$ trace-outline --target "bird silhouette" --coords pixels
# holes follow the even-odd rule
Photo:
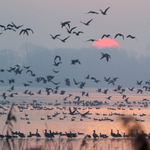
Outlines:
[[[97,92],[101,92],[101,90],[102,89],[98,88]]]
[[[137,85],[141,85],[143,81],[137,81]]]
[[[1,83],[4,83],[4,80],[0,80]]]
[[[53,69],[54,74],[55,73],[57,73],[60,72]]]
[[[110,96],[105,99],[111,100],[109,99],[113,96]]]
[[[137,94],[140,93],[142,94],[143,90],[139,89],[137,89]]]
[[[103,93],[106,94],[107,94],[108,90],[109,89],[105,89]]]
[[[113,133],[113,129],[111,129],[111,136],[113,137],[117,137],[117,134]]]
[[[5,31],[6,27],[4,25],[0,25],[0,27],[4,29]]]
[[[89,112],[88,110],[85,114],[84,112],[83,114],[78,111],[77,111],[81,116],[82,117],[86,118],[88,116],[86,116]]]
[[[100,10],[103,15],[108,15],[106,14],[107,10],[111,7],[107,7],[109,8],[105,9],[105,11],[102,11],[100,8]]]
[[[0,69],[0,72],[4,72],[4,69]]]
[[[101,51],[102,57],[100,59],[106,58],[107,62],[110,60],[108,59],[112,57],[108,54],[106,53],[102,53]]]
[[[93,81],[97,83],[101,81],[99,79],[98,81],[95,77],[91,77],[91,80],[95,80]]]
[[[100,137],[104,138],[108,138],[108,135],[104,134],[101,134],[100,132]]]
[[[52,65],[57,66],[62,63],[61,61],[61,57],[58,55],[56,55],[54,59],[54,64]],[[59,59],[59,62],[56,62],[57,59]]]
[[[12,22],[11,22],[14,28],[15,26],[15,29],[18,29],[24,25],[21,25],[17,26]]]
[[[84,42],[93,42],[98,40],[95,39],[90,39],[86,41]]]
[[[57,83],[53,81],[49,81],[51,82],[55,85],[58,85],[62,82],[57,82]]]
[[[54,36],[51,34],[49,35],[53,38],[51,39],[55,39],[59,36],[61,36],[61,34],[58,34]]]
[[[80,83],[82,82],[76,82],[76,81],[73,77],[74,84],[77,85]]]
[[[57,38],[60,40],[64,43],[65,43],[65,41],[71,36],[69,36],[63,39]]]
[[[118,38],[116,37],[121,36],[123,39],[124,41],[124,35],[120,33],[116,34],[114,38]]]
[[[76,32],[74,30],[73,34],[77,34],[75,35],[80,36],[78,35],[85,32],[80,31]]]
[[[104,81],[109,82],[110,78],[111,77],[108,78],[104,77]]]
[[[81,87],[81,89],[85,86],[86,82],[81,82],[79,86],[80,89]]]
[[[26,73],[30,72],[31,74],[29,75],[34,76],[35,76],[35,75],[32,70],[27,70]]]
[[[31,67],[29,66],[22,66],[26,69],[29,69]]]
[[[79,22],[87,26],[89,26],[90,22],[94,19],[89,20],[89,21],[85,23],[81,21]]]
[[[25,28],[27,29],[22,29],[19,34],[20,36],[22,33],[25,34],[25,32],[28,37],[29,35],[28,31],[30,31],[34,34],[33,30],[30,28]]]
[[[99,14],[99,13],[94,11],[90,11],[86,13],[84,14]]]
[[[131,91],[133,91],[134,87],[130,88],[127,88]]]
[[[62,90],[60,93],[60,95],[64,95],[66,91]]]
[[[28,90],[26,90],[22,93],[27,94]]]
[[[119,132],[119,130],[117,130],[117,137],[122,137],[122,136]]]
[[[105,34],[101,37],[102,40],[105,36],[106,37],[108,38],[112,36],[109,34]]]
[[[78,109],[74,109],[74,110],[73,112],[69,106],[69,113],[70,115],[74,115],[77,110]]]
[[[24,86],[24,87],[29,86],[30,86],[30,84],[22,83]]]
[[[90,79],[90,75],[88,75],[84,78],[86,79]]]
[[[66,22],[61,22],[61,28],[62,28],[67,25],[68,25],[68,28],[70,28],[70,25],[71,21],[64,21]]]
[[[14,84],[10,89],[10,90],[14,90]]]
[[[4,98],[2,99],[6,99],[6,96],[7,98],[5,91],[1,96]]]
[[[136,37],[131,35],[127,35],[126,39],[127,38],[136,39],[137,41],[137,38]]]
[[[72,31],[78,27],[74,27],[69,30],[68,28],[66,28],[68,33],[71,34]]]
[[[93,138],[95,139],[99,137],[95,132],[95,130],[93,130]]]
[[[80,59],[74,59],[76,60],[71,60],[71,65],[75,65],[76,63],[80,64],[82,63],[78,60]]]
[[[41,90],[40,89],[37,93],[37,94],[41,94]]]
[[[8,24],[7,27],[8,29],[10,27],[11,28],[15,27],[11,24]]]
[[[8,27],[4,29],[6,30],[4,31],[9,30],[11,30],[15,32],[16,32],[16,30],[12,28]]]

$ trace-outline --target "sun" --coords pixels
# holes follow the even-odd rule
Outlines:
[[[112,39],[106,38],[102,38],[104,39],[100,39],[96,41],[92,44],[92,47],[99,48],[97,49],[110,48],[117,48],[119,50],[120,49],[120,45],[115,41]]]

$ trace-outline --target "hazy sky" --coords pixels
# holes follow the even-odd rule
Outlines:
[[[121,37],[117,37],[114,41],[118,42],[121,48],[133,53],[137,54],[136,53],[149,55],[150,47],[149,40],[150,42],[150,20],[149,16],[150,12],[149,5],[150,7],[150,1],[148,0],[95,0],[42,0],[1,0],[0,19],[0,24],[6,26],[12,22],[13,22],[17,25],[24,25],[15,32],[13,31],[3,31],[3,28],[0,28],[0,32],[4,32],[0,36],[0,50],[5,49],[5,48],[19,51],[21,46],[25,43],[29,43],[45,47],[49,49],[64,48],[89,48],[92,46],[92,42],[84,42],[87,40],[92,38],[95,39],[100,39],[103,34],[109,34],[113,37],[118,33],[122,33],[125,37],[124,42]],[[70,35],[67,32],[65,27],[61,28],[60,22],[64,22],[65,21],[70,21],[71,28],[76,26],[77,28],[73,31],[77,31],[81,30],[85,33],[78,36],[74,35],[76,34],[71,34],[69,39],[63,44],[59,39],[53,40],[50,36],[50,34],[54,35],[61,34],[60,38],[63,39]],[[20,31],[26,28],[33,28],[34,34],[29,31],[29,36],[23,34],[19,35]],[[108,6],[111,8],[107,11],[107,15],[102,15],[99,9],[105,10]],[[137,40],[133,39],[127,39],[126,36],[130,34],[136,36]],[[88,20],[93,19],[89,26],[84,25],[79,21],[85,22],[90,21]],[[98,15],[94,14],[84,14],[89,11],[95,11],[99,13]]]

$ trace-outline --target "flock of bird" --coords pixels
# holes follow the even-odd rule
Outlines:
[[[7,24],[6,26],[4,25],[0,25],[0,29],[1,27],[3,29],[1,33],[0,34],[3,34],[4,31],[12,31],[16,32],[16,30],[18,30],[22,27],[24,26],[22,25],[16,26],[12,21],[11,24]],[[34,34],[33,30],[30,28],[24,28],[26,29],[21,29],[20,33],[19,34],[19,35],[24,34],[28,35],[29,37],[29,31],[30,31]]]
[[[55,39],[59,39],[61,42],[65,43],[67,39],[69,39],[71,34],[75,34],[77,36],[81,35],[79,34],[84,34],[84,32],[82,31],[75,31],[76,28],[77,30],[77,26],[75,26],[71,28],[71,21],[65,21],[60,23],[61,27],[62,28],[66,28],[66,30],[69,35],[70,36],[66,36],[68,37],[62,39],[61,37],[60,39],[61,34],[58,34],[54,35],[50,34],[51,38],[55,40]],[[3,34],[4,31],[12,31],[17,32],[15,31],[19,29],[24,26],[22,25],[18,25],[18,27],[15,23],[11,22],[12,23],[5,25],[7,26],[3,25],[0,25],[0,28],[3,29],[0,34]],[[23,34],[27,34],[25,35],[29,36],[29,31],[31,31],[33,35],[34,34],[33,29],[29,28],[25,28],[20,30],[19,35]],[[86,26],[89,26],[90,24],[93,20],[94,19],[90,19],[90,20],[86,22],[81,21],[79,22]],[[104,11],[100,9],[101,14],[103,15],[107,15],[107,11],[111,8],[109,7],[104,10]],[[124,35],[122,33],[118,33],[113,37],[116,38],[119,36],[121,36],[124,41]],[[111,35],[109,34],[103,34],[101,38],[102,39],[106,37],[107,38],[111,38]],[[99,13],[95,11],[89,11],[86,13],[84,14],[96,14],[98,15]],[[136,39],[136,37],[132,35],[127,35],[126,38]],[[95,39],[91,39],[87,40],[88,41],[86,42],[91,41],[93,42],[98,40]]]
[[[61,40],[64,44],[68,38],[69,39],[71,34],[75,34],[77,36],[81,35],[79,34],[84,34],[84,31],[72,31],[74,30],[78,27],[76,26],[75,26],[71,28],[71,21],[64,21],[66,22],[61,22],[61,28],[65,28],[66,26],[67,33],[70,35],[68,36],[67,37],[63,39],[59,38],[61,35],[62,34],[58,34],[54,35],[50,34],[50,35],[54,40],[57,39]],[[79,22],[86,26],[90,26],[90,25],[93,20],[94,19],[91,19],[86,22],[81,21]],[[104,11],[100,9],[101,14],[103,15],[107,15],[108,8],[109,9],[111,8],[109,7],[104,10]],[[121,33],[117,33],[114,37],[114,39],[120,36],[124,41],[124,35]],[[112,38],[110,34],[103,34],[101,38],[101,39],[106,38]],[[99,14],[98,12],[94,11],[88,11],[88,12],[84,14]],[[126,38],[136,39],[136,40],[138,39],[134,36],[129,34],[129,35],[126,36]],[[99,40],[97,39],[90,39],[88,40],[85,41],[88,42],[90,41],[93,42]]]
[[[39,77],[35,74],[33,70],[30,69],[30,66],[24,66],[22,67],[17,64],[18,65],[16,65],[5,70],[4,69],[0,69],[0,73],[2,76],[4,72],[13,73],[16,75],[20,75],[25,73],[28,76],[30,76],[34,78],[34,81],[28,81],[21,83],[24,87],[28,87],[33,85],[31,84],[36,82],[39,83],[48,84],[52,86],[57,86],[55,87],[45,87],[45,91],[47,95],[50,95],[50,93],[54,93],[57,94],[58,92],[60,93],[59,94],[63,95],[67,92],[63,90],[59,91],[59,87],[61,84],[63,82],[63,85],[65,82],[66,87],[68,87],[72,85],[76,86],[81,89],[84,89],[82,88],[86,87],[86,83],[89,80],[93,81],[96,84],[98,84],[102,82],[101,80],[94,77],[89,74],[86,76],[82,78],[85,79],[81,81],[77,81],[75,78],[69,79],[71,78],[64,78],[64,81],[58,81],[57,83],[55,80],[55,75],[48,75],[45,77]],[[6,82],[12,85],[7,91],[8,92],[13,92],[8,95],[6,95],[6,92],[3,92],[1,96],[4,98],[2,99],[7,99],[7,97],[13,97],[19,93],[15,92],[14,93],[16,79],[15,78],[11,78],[6,81],[5,81],[2,79],[0,79],[0,81],[1,85],[5,85]],[[150,85],[150,81],[148,80],[149,81],[145,81],[145,85],[144,83],[143,88],[138,88],[134,90],[134,87],[128,88],[129,91],[136,91],[137,94],[142,94],[144,90],[145,91],[150,91],[150,87],[147,85]],[[109,78],[104,77],[103,81],[108,85],[110,84],[115,86],[116,81],[120,78],[117,77],[112,77],[114,78],[109,77]],[[114,91],[123,95],[123,98],[126,98],[126,95],[124,94],[126,90],[124,87],[123,89],[121,85],[118,85],[118,86]],[[58,66],[57,67],[62,63],[64,63],[61,61],[61,57],[57,55],[54,59],[54,66]],[[81,62],[77,59],[75,60],[71,60],[71,64],[69,65],[76,65],[76,63],[77,63],[81,65]],[[99,88],[98,87],[97,92],[107,94],[109,89],[105,89],[103,93],[101,88]],[[24,91],[24,94],[33,95],[34,95],[34,93],[30,91],[28,89]],[[107,62],[110,56],[106,56],[108,55],[106,54],[101,53],[103,54],[101,58],[102,60],[105,56],[107,60]],[[138,86],[142,85],[142,81],[143,83],[144,81],[141,80],[136,83]],[[54,74],[59,73],[59,70],[57,70],[57,71],[53,69]],[[37,94],[41,94],[41,88],[37,93]],[[85,95],[89,96],[88,94]],[[50,84],[51,82],[52,84],[52,85]],[[128,99],[125,100],[128,101]],[[83,93],[82,96],[84,95]]]
[[[70,38],[71,34],[75,34],[77,36],[81,35],[79,34],[84,34],[84,32],[82,31],[75,31],[77,28],[77,26],[75,26],[71,28],[71,21],[63,21],[65,22],[61,22],[61,28],[66,28],[67,33],[69,34],[68,36],[64,38],[60,38],[61,34],[58,34],[54,35],[50,34],[51,38],[54,40],[58,39],[62,42],[64,43]],[[6,26],[4,25],[0,25],[0,28],[3,29],[0,33],[1,34],[3,34],[4,31],[12,31],[16,32],[16,30],[18,30],[24,26],[22,25],[18,25],[18,27],[15,23],[11,22],[11,23],[6,25]],[[33,29],[29,28],[25,28],[20,30],[19,35],[23,34],[27,34],[25,35],[29,36],[29,30],[33,35],[34,33]],[[101,59],[105,57],[107,61],[108,62],[111,57],[110,55],[106,53],[102,53],[102,55]],[[90,19],[90,20],[86,22],[81,21],[79,22],[86,26],[89,26],[90,24],[93,20],[94,19]],[[100,9],[100,11],[102,15],[107,15],[107,11],[111,8],[109,7],[104,10],[104,11]],[[124,35],[121,33],[117,33],[114,37],[114,39],[118,37],[122,37],[123,41],[124,39]],[[101,38],[101,39],[106,38],[112,38],[110,34],[103,34]],[[84,14],[99,14],[98,12],[94,11],[88,11],[88,12]],[[126,38],[136,39],[137,41],[137,38],[135,36],[131,35],[127,35]],[[93,42],[99,40],[97,39],[89,39],[84,42],[89,42],[89,41]],[[73,66],[75,63],[79,63],[80,65],[80,61],[79,60],[76,60],[72,61]],[[55,63],[55,66],[59,65],[59,63]],[[55,70],[54,71],[55,73]],[[57,71],[56,72],[57,74]]]
[[[55,82],[55,75],[48,75],[45,77],[40,77],[36,74],[29,68],[32,66],[21,66],[17,64],[7,69],[0,69],[1,78],[3,75],[3,73],[7,74],[16,74],[15,78],[12,78],[5,80],[0,79],[0,83],[2,86],[9,83],[10,87],[7,90],[1,94],[2,99],[3,99],[0,103],[2,105],[11,104],[11,98],[16,98],[20,93],[16,91],[17,80],[22,74],[26,75],[27,82],[19,83],[26,88],[23,94],[27,96],[31,96],[42,95],[49,96],[52,94],[59,94],[62,98],[61,102],[56,101],[54,102],[48,102],[46,106],[42,106],[42,102],[38,103],[35,99],[34,102],[29,104],[23,101],[23,104],[16,104],[21,113],[24,109],[28,109],[30,105],[34,108],[31,109],[42,110],[48,110],[50,111],[54,109],[61,110],[66,110],[62,112],[63,116],[57,118],[61,121],[65,120],[67,118],[67,114],[71,116],[70,121],[74,121],[78,118],[75,116],[80,116],[80,121],[84,121],[84,119],[93,119],[93,121],[108,121],[112,122],[115,120],[110,117],[115,115],[124,117],[126,114],[115,113],[103,114],[102,118],[97,117],[101,114],[97,112],[93,118],[88,116],[92,115],[91,110],[94,106],[98,111],[100,108],[100,106],[110,106],[113,96],[111,95],[112,91],[122,97],[122,100],[119,101],[112,104],[112,107],[108,107],[108,110],[116,110],[116,108],[119,110],[125,110],[126,107],[131,110],[133,110],[133,106],[138,106],[140,111],[140,108],[147,108],[149,104],[149,99],[145,98],[141,99],[142,100],[137,102],[131,100],[127,93],[130,92],[134,92],[135,94],[150,93],[150,80],[145,81],[141,80],[142,81],[136,81],[135,83],[138,88],[132,87],[124,88],[120,85],[116,85],[119,78],[117,77],[104,77],[103,81],[94,77],[89,74],[87,76],[83,77],[83,81],[78,81],[74,78],[70,79],[71,78],[66,78],[62,81]],[[101,82],[105,82],[108,87],[110,83],[114,86],[113,90],[108,88],[98,88],[95,92],[106,97],[102,100],[85,100],[85,97],[90,98],[91,93],[84,90],[86,86],[86,82],[90,82],[88,81],[92,81],[96,84],[100,84]],[[61,82],[65,83],[66,87],[71,87],[72,83],[80,89],[81,89],[79,95],[74,94],[60,89]],[[45,92],[40,88],[38,92],[33,92],[30,88],[34,82],[40,83],[42,82],[45,88],[44,87]],[[54,58],[54,66],[57,67],[63,63],[61,58],[58,54]],[[47,116],[41,119],[41,121],[46,119],[50,120],[60,115],[59,111]],[[81,64],[79,60],[70,60],[70,65],[78,63],[77,65]],[[68,133],[60,134],[69,137],[74,137],[76,134]],[[19,119],[27,121],[27,124],[33,123],[26,117],[22,117]],[[82,106],[85,106],[88,110],[84,113],[80,111]],[[48,133],[45,129],[45,137],[51,137],[52,133]],[[38,132],[35,134],[29,133],[28,137],[36,136]],[[140,119],[136,119],[136,121],[144,122],[146,120]],[[21,132],[15,132],[17,136],[21,136]],[[33,80],[27,80],[31,76]],[[144,114],[140,114],[140,117],[146,115]],[[55,106],[50,109],[48,106]],[[102,138],[106,138],[109,136],[107,135]],[[1,115],[5,115],[4,111]],[[132,114],[135,116],[138,114]],[[101,135],[98,137],[102,137],[102,133]],[[87,137],[91,137],[88,134]],[[1,107],[6,110],[3,106]],[[70,107],[74,106],[73,109]],[[94,130],[94,135],[96,134]],[[53,73],[56,74],[56,71]],[[24,116],[28,116],[27,114]],[[62,107],[57,106],[63,106]]]
[[[95,92],[106,95],[106,99],[103,101],[94,100],[96,101],[88,100],[90,101],[84,100],[85,96],[90,98],[90,93],[83,90],[86,86],[86,82],[91,81],[98,85],[103,80],[98,79],[94,77],[89,74],[87,76],[83,77],[83,81],[78,81],[74,78],[68,79],[70,78],[64,78],[64,80],[56,82],[55,80],[55,75],[48,75],[45,77],[40,77],[31,70],[29,66],[21,66],[17,64],[12,67],[12,66],[8,69],[0,69],[0,74],[2,78],[4,72],[12,73],[18,75],[27,74],[25,75],[33,77],[33,80],[28,80],[20,84],[27,88],[23,93],[25,95],[33,96],[37,94],[39,95],[43,94],[43,88],[36,92],[31,92],[30,87],[34,82],[38,83],[42,83],[49,86],[44,88],[46,95],[48,96],[52,94],[58,94],[62,96],[62,103],[58,103],[56,99],[55,103],[47,103],[48,106],[52,105],[60,110],[65,110],[68,106],[67,112],[63,112],[64,117],[59,117],[59,120],[64,120],[67,116],[68,113],[71,117],[71,121],[75,121],[76,117],[74,116],[76,115],[80,116],[80,121],[83,121],[83,119],[92,119],[88,116],[93,114],[89,111],[93,106],[100,110],[99,106],[105,105],[109,105],[111,101],[112,97],[111,95],[108,96],[110,89],[108,88],[104,89],[98,88]],[[130,92],[134,91],[137,94],[141,94],[144,92],[150,92],[150,80],[144,82],[143,80],[136,82],[136,86],[139,86],[139,88],[130,87],[128,88],[124,88],[120,85],[117,86],[116,85],[116,83],[119,78],[117,77],[104,77],[103,81],[105,82],[108,86],[110,85],[116,86],[113,90],[116,93],[122,96],[122,101],[114,103],[113,105],[109,110],[117,110],[113,108],[113,107],[117,107],[118,110],[122,108],[123,111],[124,107],[128,107],[133,111],[132,107],[137,104],[141,107],[148,107],[149,103],[149,99],[143,99],[139,102],[134,101],[132,102],[130,101],[130,97],[127,96],[126,91]],[[12,97],[16,97],[20,94],[15,91],[15,84],[18,76],[15,78],[11,78],[6,81],[0,78],[0,86],[8,82],[11,87],[1,94],[2,100],[0,104],[9,104]],[[65,38],[60,38],[61,34],[54,35],[50,34],[51,38],[55,41],[57,39],[64,43],[70,38],[71,34],[75,34],[77,37],[84,33],[84,31],[76,31],[77,26],[71,27],[71,21],[60,22],[61,28],[65,28],[67,33],[70,34]],[[11,24],[6,25],[0,25],[0,28],[3,29],[0,35],[7,31],[11,31],[15,32],[20,29],[19,35],[25,34],[29,37],[29,30],[33,35],[34,33],[33,29],[29,28],[22,28],[24,25],[17,26],[15,23],[11,22]],[[54,138],[55,135],[66,136],[69,138],[74,138],[78,135],[84,135],[84,133],[72,133],[71,131],[68,133],[56,132],[52,132],[50,129],[49,132],[45,128],[44,136],[47,138]],[[66,87],[70,87],[72,83],[78,88],[82,90],[81,95],[75,95],[66,91],[60,89],[61,82],[64,82]],[[97,118],[93,117],[93,121],[115,121],[112,119],[105,116],[114,116],[112,115],[124,116],[124,114],[113,113],[109,114],[103,114],[104,118]],[[29,104],[35,109],[51,110],[55,108],[49,108],[45,106],[44,107],[40,104],[34,99],[35,105],[31,103]],[[108,135],[100,133],[99,136],[94,129],[92,135],[86,135],[87,138],[91,138],[93,136],[94,139],[101,137],[104,138],[108,138]],[[60,55],[55,55],[54,62],[53,66],[57,67],[63,63]],[[129,137],[125,134],[121,135],[118,129],[116,135],[111,129],[111,137]],[[82,61],[78,59],[70,60],[70,65],[82,65]],[[109,54],[101,52],[102,56],[101,56],[100,60],[105,58],[107,63],[111,57]],[[26,137],[25,134],[17,131],[16,132],[12,132],[13,137]],[[28,134],[27,137],[41,137],[37,128],[36,133],[29,132],[29,136]],[[29,105],[24,106],[25,105],[17,105],[21,113],[24,109],[29,109]],[[81,25],[82,24],[89,27],[93,20],[91,18],[88,22],[80,21]],[[89,110],[81,114],[79,106],[86,106]],[[47,119],[50,120],[54,117],[58,116],[61,113],[56,113],[51,115],[47,115]],[[107,11],[111,8],[109,7],[104,10],[104,11],[100,9],[100,13],[103,15],[107,15]],[[122,33],[117,33],[114,37],[114,39],[121,36],[124,41],[125,37]],[[106,38],[112,38],[111,34],[103,34],[101,39]],[[29,115],[25,114],[26,118],[22,117],[19,119],[24,120],[28,120],[27,124],[31,123],[27,117]],[[98,15],[99,13],[95,11],[90,11],[84,14],[94,14]],[[137,39],[134,35],[127,35],[126,38]],[[59,70],[55,70],[53,67],[53,73],[55,74],[59,73]],[[90,39],[85,42],[93,41],[91,42],[98,41],[95,39]],[[0,134],[1,139],[8,136]],[[60,109],[59,105],[66,105]],[[41,121],[46,119],[45,118],[41,118]],[[144,121],[138,119],[135,121]],[[74,106],[72,111],[71,105]],[[94,115],[99,115],[99,112]],[[141,114],[142,117],[146,114]],[[6,113],[1,113],[2,115]],[[133,114],[134,116],[137,114]]]

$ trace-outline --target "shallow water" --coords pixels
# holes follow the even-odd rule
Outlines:
[[[48,97],[44,91],[41,95],[35,93],[41,88],[29,88],[35,94],[32,96],[26,95],[21,91],[25,91],[25,87],[16,87],[14,91],[19,93],[13,97],[7,97],[5,101],[1,96],[0,99],[1,105],[0,112],[1,112],[0,121],[1,122],[0,131],[1,134],[6,134],[7,128],[4,128],[7,117],[8,112],[10,107],[12,103],[15,103],[13,114],[17,117],[17,123],[13,122],[13,131],[22,132],[27,136],[29,132],[36,133],[36,128],[44,141],[45,141],[44,132],[45,129],[50,130],[53,132],[61,132],[63,133],[68,132],[79,133],[77,132],[84,133],[82,136],[77,134],[77,138],[80,139],[79,145],[81,145],[81,142],[85,135],[92,135],[94,129],[99,136],[100,133],[109,135],[107,140],[98,140],[98,141],[106,143],[106,149],[118,149],[117,146],[113,148],[114,144],[112,144],[112,137],[110,134],[112,128],[113,132],[117,133],[117,129],[122,136],[124,132],[127,134],[127,130],[122,126],[122,122],[120,118],[127,116],[133,116],[134,112],[134,117],[144,122],[138,121],[143,131],[149,134],[150,130],[150,111],[149,107],[145,107],[142,103],[144,98],[149,98],[149,93],[137,94],[134,92],[126,92],[127,97],[129,97],[130,107],[126,103],[122,98],[122,94],[114,93],[112,89],[109,89],[109,94],[99,93],[95,91],[98,89],[84,89],[84,91],[89,92],[89,96],[82,96],[81,89],[62,89],[67,92],[63,95],[58,94],[61,90],[56,94],[51,93]],[[73,103],[75,96],[80,96],[81,100],[90,101],[100,101],[104,104],[97,106],[88,106],[76,105]],[[69,115],[69,106],[73,110],[75,106],[79,112],[82,113],[89,111],[90,114],[85,117],[81,117],[79,113],[75,115]],[[37,103],[41,105],[41,109],[33,108],[33,100],[37,100]],[[0,92],[1,94],[9,88],[7,87],[0,87]],[[121,149],[125,149],[123,144],[126,143],[124,139],[120,139],[122,144],[118,147],[124,147]],[[29,106],[28,109],[18,109],[18,106]],[[125,104],[125,107],[118,107],[119,104]],[[105,99],[110,95],[112,96],[111,100]],[[101,145],[103,146],[99,146],[99,149],[104,149],[104,144]],[[60,139],[56,134],[55,139]],[[70,98],[67,94],[73,94]],[[49,115],[51,119],[47,119],[47,115]],[[146,116],[139,116],[144,113]],[[55,117],[52,115],[59,113]],[[60,138],[67,139],[64,136]],[[10,103],[5,104],[8,100]],[[9,95],[9,91],[5,94]],[[66,101],[63,98],[67,97]],[[70,102],[66,104],[63,102]],[[114,143],[117,144],[118,140]],[[142,104],[138,104],[139,101]],[[133,103],[135,100],[136,104]],[[106,105],[105,101],[108,103]],[[7,113],[3,115],[2,113]],[[30,122],[28,125],[28,121]]]

